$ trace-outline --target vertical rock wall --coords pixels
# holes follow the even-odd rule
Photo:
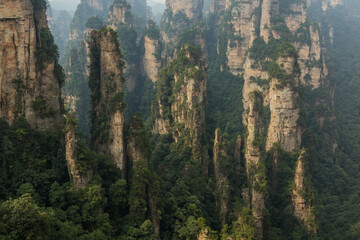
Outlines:
[[[93,149],[108,155],[118,168],[125,174],[126,170],[124,146],[124,104],[122,98],[122,89],[124,80],[123,73],[124,62],[123,63],[115,31],[109,29],[92,32],[90,38],[91,66],[90,80],[89,82],[92,93],[92,143]]]
[[[227,217],[229,208],[230,198],[230,187],[226,173],[224,173],[222,168],[228,159],[226,150],[227,144],[219,129],[217,129],[215,133],[214,145],[213,150],[213,159],[214,169],[217,187],[218,199],[218,204],[220,208],[220,219],[223,227],[227,222]]]
[[[23,117],[29,122],[31,126],[40,130],[53,130],[61,126],[61,121],[60,80],[58,76],[54,73],[59,70],[57,64],[56,52],[53,51],[54,43],[49,46],[47,45],[53,38],[47,25],[46,12],[46,6],[39,4],[34,7],[31,0],[19,0],[13,1],[1,0],[0,3],[0,111],[0,116],[12,124],[17,117]],[[41,58],[38,54],[46,54],[47,56],[41,55]]]

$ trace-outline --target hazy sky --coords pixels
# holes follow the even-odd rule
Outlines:
[[[75,11],[75,10],[77,6],[80,1],[81,0],[48,0],[51,2],[51,6],[55,9],[60,10],[68,10]],[[165,3],[165,0],[147,0],[148,4],[151,5],[153,5],[149,2],[161,3]]]

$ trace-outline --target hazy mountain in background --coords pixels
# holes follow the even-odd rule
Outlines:
[[[74,12],[75,11],[77,6],[80,2],[80,0],[49,0],[50,4],[51,4],[51,8],[54,10],[65,10],[70,12]]]
[[[166,8],[165,1],[166,0],[147,0],[147,5],[150,7],[154,17],[155,22],[158,24],[159,24],[163,14]]]

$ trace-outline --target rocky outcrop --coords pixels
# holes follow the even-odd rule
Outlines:
[[[158,78],[159,71],[161,66],[161,62],[158,58],[157,55],[159,51],[159,40],[157,39],[153,39],[150,37],[146,35],[144,39],[144,45],[145,51],[143,60],[144,70],[146,74],[153,83],[157,82]]]
[[[279,1],[277,0],[264,0],[262,1],[261,10],[260,31],[260,36],[264,39],[266,43],[268,42],[271,36],[272,32],[272,22],[271,20],[273,16],[275,16],[279,14]]]
[[[117,30],[118,26],[122,24],[128,27],[131,27],[132,25],[131,11],[131,7],[129,3],[124,0],[115,0],[113,4],[111,5],[108,18],[108,24],[112,29]]]
[[[117,31],[121,51],[124,53],[125,69],[126,86],[128,91],[131,92],[135,89],[138,81],[139,63],[140,59],[138,55],[139,51],[137,45],[137,35],[135,27],[133,23],[137,19],[133,19],[134,15],[132,15],[131,11],[131,7],[129,3],[125,0],[117,0],[111,5],[108,20],[108,26]]]
[[[246,148],[245,152],[246,164],[247,175],[250,186],[249,193],[244,192],[243,195],[250,199],[249,203],[253,211],[254,220],[256,225],[256,229],[257,239],[263,239],[263,221],[265,210],[265,202],[264,179],[265,175],[264,170],[260,166],[260,160],[261,150],[260,152],[262,134],[263,128],[262,124],[263,120],[263,98],[262,94],[258,91],[253,91],[250,95],[249,110],[247,127],[248,135],[246,141]]]
[[[309,183],[310,185],[309,177],[307,172],[308,170],[306,166],[307,165],[306,152],[305,150],[302,150],[299,156],[298,161],[296,167],[294,183],[294,187],[292,192],[293,196],[292,197],[292,201],[294,209],[294,214],[304,225],[308,232],[312,233],[316,233],[315,221],[315,217],[311,209],[312,206],[311,199],[312,196],[309,193]]]
[[[200,46],[204,53],[206,54],[205,39],[205,28],[199,25],[195,25],[202,19],[203,0],[186,0],[185,2],[182,0],[167,0],[166,3],[167,8],[164,14],[162,19],[161,30],[161,36],[164,43],[164,49],[163,58],[170,61],[174,56],[176,46],[179,48],[183,47],[178,45],[190,44],[196,46]],[[187,37],[185,39],[181,39],[181,35],[186,31],[191,38]]]
[[[259,15],[256,11],[260,8],[260,0],[255,0],[251,1],[238,2],[226,11],[231,11],[231,16],[229,24],[233,29],[233,36],[228,40],[227,49],[227,65],[230,71],[235,75],[237,75],[243,72],[243,66],[248,49],[251,47],[253,42],[256,37],[256,29]]]
[[[75,120],[72,115],[72,117],[68,117],[66,121],[65,144],[65,155],[67,163],[67,167],[69,172],[70,179],[72,180],[74,186],[78,188],[82,188],[86,186],[92,179],[92,170],[81,171],[79,170],[79,166],[77,164],[76,154],[77,148],[77,140],[75,132],[76,125],[76,121]]]
[[[188,19],[200,20],[202,17],[202,12],[204,1],[202,0],[166,0],[166,6],[172,10],[173,14],[174,15],[175,15],[180,12],[186,15]]]
[[[126,170],[124,146],[124,103],[122,99],[122,91],[124,79],[123,74],[124,64],[122,60],[116,33],[110,29],[105,29],[98,31],[92,31],[90,38],[90,49],[91,55],[90,76],[89,85],[92,93],[91,97],[92,105],[92,146],[94,150],[107,154],[120,170],[125,174]]]
[[[176,58],[165,67],[170,71],[162,71],[162,75],[160,75],[158,97],[158,104],[154,110],[157,117],[154,124],[153,132],[159,134],[166,132],[171,126],[171,132],[173,137],[177,142],[181,137],[186,137],[188,145],[192,147],[194,159],[200,159],[199,152],[202,152],[202,146],[199,140],[205,131],[205,115],[206,93],[207,82],[205,72],[205,63],[200,48],[190,46],[186,46],[178,52]]]
[[[285,69],[286,73],[292,76],[288,83],[283,86],[280,86],[284,80],[273,78],[270,83],[269,98],[270,110],[271,114],[270,119],[270,123],[268,129],[266,145],[266,150],[270,150],[274,143],[279,143],[285,151],[289,151],[298,150],[300,147],[302,130],[298,124],[298,120],[300,116],[300,108],[298,104],[298,94],[294,87],[299,85],[299,81],[296,75],[293,75],[293,72],[296,61],[295,57],[279,58],[277,63]]]
[[[227,141],[221,133],[219,128],[215,131],[215,135],[213,151],[213,160],[215,176],[217,186],[218,200],[217,204],[220,209],[220,220],[223,227],[227,222],[227,218],[230,200],[230,187],[227,175],[226,174],[221,166],[224,166],[227,162],[229,157],[227,155]]]
[[[153,83],[157,82],[159,73],[161,66],[161,48],[160,35],[159,31],[156,27],[154,22],[150,21],[149,22],[144,40],[144,50],[145,50],[143,58],[143,64],[144,72]]]
[[[23,117],[29,122],[31,126],[40,130],[53,130],[58,128],[62,125],[60,93],[61,94],[60,86],[62,81],[62,70],[57,61],[57,53],[52,35],[47,25],[46,10],[46,1],[37,1],[36,5],[33,5],[31,0],[18,0],[14,1],[0,0],[0,47],[1,51],[0,60],[0,116],[12,124],[17,117]]]

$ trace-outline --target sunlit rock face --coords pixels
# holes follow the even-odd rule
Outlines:
[[[47,25],[46,9],[34,6],[30,0],[25,0],[7,1],[0,1],[0,48],[2,53],[0,56],[0,116],[12,124],[16,118],[22,116],[29,122],[31,126],[40,130],[48,130],[55,129],[61,126],[61,112],[60,89],[59,79],[55,73],[56,59],[55,54],[42,58],[36,58],[36,53],[41,45],[42,51],[49,51],[50,46],[45,46],[44,42],[49,41],[45,38],[53,38]]]

